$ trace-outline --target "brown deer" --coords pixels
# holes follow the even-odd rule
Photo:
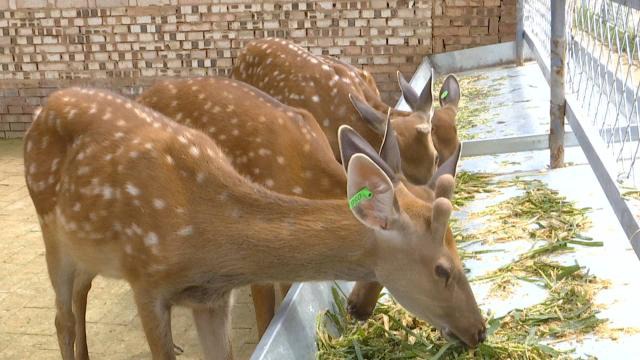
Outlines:
[[[266,92],[285,104],[306,109],[315,117],[328,139],[336,159],[340,160],[337,131],[340,125],[346,124],[352,127],[372,144],[381,144],[385,121],[367,124],[360,119],[360,113],[372,112],[386,114],[390,107],[382,102],[378,95],[352,68],[336,60],[329,60],[325,57],[314,55],[294,43],[279,39],[262,39],[250,42],[238,55],[232,73],[232,77],[250,84]],[[431,111],[432,97],[421,94],[418,102],[410,102],[412,113],[391,110],[393,127],[397,135],[402,157],[402,168],[404,176],[413,184],[426,184],[434,174],[436,153],[431,138]],[[359,101],[352,105],[349,100],[350,96]],[[410,85],[401,83],[401,87]]]
[[[304,110],[285,105],[258,89],[236,80],[223,78],[199,78],[187,80],[171,80],[159,82],[143,93],[136,101],[173,119],[177,122],[202,131],[214,139],[228,157],[237,171],[252,180],[278,193],[299,196],[311,199],[344,199],[347,180],[342,166],[335,160],[330,146],[322,131],[311,114]],[[255,283],[251,287],[258,328],[258,336],[262,336],[275,313],[275,289],[273,285]],[[384,158],[409,190],[424,201],[433,202],[433,187],[415,186],[403,179],[400,170],[397,142],[392,132],[381,152]],[[286,293],[291,284],[280,284],[282,294]],[[377,300],[378,293],[370,295]],[[365,294],[362,301],[369,302]]]
[[[431,129],[434,145],[438,152],[438,173],[445,172],[455,175],[455,168],[461,153],[461,145],[458,140],[455,119],[457,112],[457,108],[460,97],[460,88],[457,80],[454,75],[449,75],[444,81],[439,94],[440,107],[433,112]],[[365,320],[371,316],[383,287],[379,282],[358,282],[354,287],[348,298],[348,310],[351,315],[360,320]],[[420,95],[415,92],[404,78],[398,71],[398,78],[405,100],[411,108],[417,108],[418,104],[428,102],[432,97],[431,91],[433,74]],[[355,107],[361,111],[362,118],[371,124],[377,124],[384,122],[384,115],[357,99],[352,98]],[[401,160],[399,147],[385,144],[389,141],[386,134],[381,154],[397,172],[402,173],[402,167],[398,164]],[[450,228],[448,227],[445,242],[452,252],[456,252],[456,245]],[[393,155],[383,154],[390,151],[397,152]],[[390,141],[395,142],[399,141],[392,136]],[[433,180],[428,184],[433,188]],[[379,125],[374,126],[379,129]],[[395,135],[392,131],[390,135]],[[452,165],[447,166],[447,162]]]
[[[202,132],[181,125],[148,108],[106,91],[73,88],[54,92],[25,135],[25,179],[42,227],[48,269],[56,300],[56,329],[63,359],[87,358],[84,318],[86,292],[96,274],[127,280],[132,289],[153,359],[175,359],[171,330],[170,311],[174,304],[191,307],[205,359],[232,359],[228,333],[230,293],[237,287],[260,282],[332,280],[380,281],[405,308],[474,347],[485,338],[485,325],[462,268],[444,241],[452,206],[449,200],[454,184],[451,175],[439,176],[434,187],[437,198],[431,205],[418,199],[399,183],[390,168],[355,131],[346,126],[339,131],[342,160],[347,170],[347,203],[343,200],[314,200],[275,193],[240,176],[219,147]]]
[[[437,153],[437,167],[452,156],[460,144],[457,134],[456,118],[461,94],[459,83],[454,75],[448,75],[442,84],[439,94],[440,107],[433,110],[429,102],[429,109],[423,111],[431,113],[430,122],[422,126],[421,130],[430,131],[433,145]],[[419,96],[399,71],[397,75],[403,97],[411,109],[419,109],[420,104],[425,104],[432,99],[432,87],[433,73]],[[360,112],[361,116],[378,134],[384,134],[385,115],[357,98],[352,97],[353,106]],[[400,142],[401,153],[411,154],[412,145]],[[410,138],[410,133],[404,136],[398,135],[399,140]],[[420,159],[415,157],[414,162],[419,163]]]

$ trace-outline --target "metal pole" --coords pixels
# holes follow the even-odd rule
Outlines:
[[[565,98],[564,94],[566,41],[565,36],[565,0],[555,0],[550,1],[551,7],[551,33],[550,56],[550,133],[549,137],[550,153],[550,168],[558,168],[564,166],[564,140]]]
[[[522,66],[524,57],[523,53],[524,51],[524,0],[517,0],[516,15],[517,20],[516,33],[516,46],[515,61],[517,66]]]

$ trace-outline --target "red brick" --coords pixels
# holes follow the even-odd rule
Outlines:
[[[502,33],[509,34],[515,34],[516,26],[516,24],[512,24],[502,23],[502,21],[499,25],[499,33],[504,34]]]
[[[433,36],[449,36],[453,35],[462,36],[469,35],[469,32],[470,28],[468,27],[439,27],[433,29]]]
[[[444,39],[442,38],[434,38],[433,43],[433,52],[436,53],[440,53],[444,52],[445,48],[444,47]]]
[[[23,109],[22,106],[13,105],[9,105],[8,108],[8,112],[11,114],[21,114],[23,113]]]
[[[479,35],[487,35],[489,30],[488,27],[471,27],[470,30],[470,35],[474,36]]]
[[[451,23],[451,18],[445,17],[439,17],[435,18],[434,16],[433,22],[433,26],[436,27],[449,26]]]
[[[493,17],[490,19],[489,28],[489,33],[493,35],[497,34],[499,29],[499,18],[495,17]]]

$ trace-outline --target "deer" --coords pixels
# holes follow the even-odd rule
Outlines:
[[[63,359],[87,358],[83,295],[96,275],[122,279],[130,285],[153,359],[175,359],[170,318],[172,306],[185,306],[191,309],[205,359],[233,359],[229,338],[229,308],[233,289],[255,283],[333,280],[378,281],[409,311],[474,348],[487,337],[485,323],[462,268],[444,241],[452,206],[453,177],[447,173],[436,179],[434,203],[426,203],[415,197],[397,179],[387,164],[357,132],[346,125],[339,129],[342,164],[347,173],[347,200],[316,200],[276,193],[240,175],[219,146],[203,132],[177,123],[155,111],[106,90],[71,88],[52,93],[24,136],[25,180],[42,229],[48,273],[55,293],[57,338]]]
[[[283,104],[255,87],[233,79],[212,77],[202,78],[160,81],[144,92],[136,101],[184,125],[197,129],[210,136],[221,148],[240,174],[278,193],[314,199],[344,199],[347,180],[342,166],[334,159],[332,149],[315,119],[308,111]],[[276,302],[275,289],[272,284],[252,284],[251,290],[256,316],[258,336],[262,337],[275,313]],[[413,186],[402,177],[397,142],[391,128],[391,133],[386,137],[380,152],[400,180],[414,195],[427,202],[434,201],[433,189],[434,183],[430,186]],[[362,302],[370,302],[369,297],[377,299],[378,293],[362,294]],[[280,284],[281,295],[286,293],[292,284]],[[357,301],[353,301],[353,308],[361,307]],[[455,168],[448,173],[455,176]]]
[[[455,159],[454,168],[447,169],[451,175],[455,177],[455,166],[461,154],[461,144],[458,139],[457,135],[456,118],[461,92],[458,80],[455,76],[450,74],[445,79],[442,85],[438,96],[440,107],[434,110],[430,108],[424,112],[431,113],[431,129],[433,144],[438,154],[436,161],[439,169],[444,166],[443,171],[447,168],[446,163]],[[382,284],[375,282],[360,282],[356,283],[347,299],[347,309],[351,316],[359,320],[363,321],[371,317],[383,288]],[[411,109],[416,109],[432,100],[432,81],[434,77],[433,71],[421,94],[417,94],[405,79],[399,71],[397,75],[403,97]],[[375,129],[381,130],[380,124],[385,121],[384,115],[370,106],[356,98],[351,96],[351,100],[360,113],[363,119]],[[393,156],[386,155],[388,163],[402,176],[402,166],[398,165],[402,161],[400,155],[401,151],[398,145],[392,146],[381,147],[381,152],[393,150]],[[445,243],[455,252],[455,243],[450,227],[447,231]],[[396,139],[394,131],[389,132],[388,128],[392,125],[388,123],[383,142],[387,142],[387,134],[391,133],[390,141],[396,144],[400,141]],[[433,187],[433,178],[429,183],[429,187]]]
[[[338,60],[323,56],[316,56],[292,42],[281,39],[268,38],[252,41],[239,53],[232,70],[232,78],[243,81],[260,89],[287,105],[306,109],[315,117],[331,144],[336,160],[340,161],[337,137],[337,130],[340,125],[346,124],[352,127],[372,144],[380,144],[384,133],[385,125],[384,117],[375,116],[391,111],[393,127],[396,133],[401,153],[403,174],[408,181],[418,185],[427,183],[431,179],[436,167],[436,150],[433,144],[431,126],[432,106],[431,85],[426,86],[420,95],[406,102],[411,106],[411,113],[392,109],[381,100],[377,88],[373,88],[350,66]],[[398,71],[399,85],[405,98],[416,93],[407,82],[399,80],[402,76]],[[443,161],[447,159],[443,154]]]
[[[459,82],[453,73],[445,77],[438,94],[439,108],[433,109],[430,103],[424,112],[430,113],[430,122],[428,123],[434,148],[437,154],[436,159],[436,165],[440,166],[455,153],[460,144],[457,133],[456,119],[461,93]],[[413,89],[403,76],[401,72],[397,72],[398,80],[403,97],[411,109],[420,109],[421,104],[425,104],[432,100],[432,81],[435,77],[432,70],[430,78],[420,94]],[[361,100],[350,95],[352,102],[364,121],[380,134],[384,134],[385,115]],[[405,147],[407,155],[411,153],[411,147]],[[411,136],[407,133],[403,136],[398,135],[399,139]],[[397,130],[402,131],[406,129]]]

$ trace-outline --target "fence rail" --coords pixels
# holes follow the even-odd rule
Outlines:
[[[565,116],[583,150],[636,253],[640,259],[640,226],[620,193],[620,185],[637,188],[640,184],[640,164],[636,161],[640,151],[638,128],[640,124],[640,105],[638,99],[640,88],[640,0],[519,0],[516,63],[522,63],[519,47],[526,43],[531,49],[550,86],[551,96],[550,110],[551,122],[549,141],[552,168],[562,166]]]

